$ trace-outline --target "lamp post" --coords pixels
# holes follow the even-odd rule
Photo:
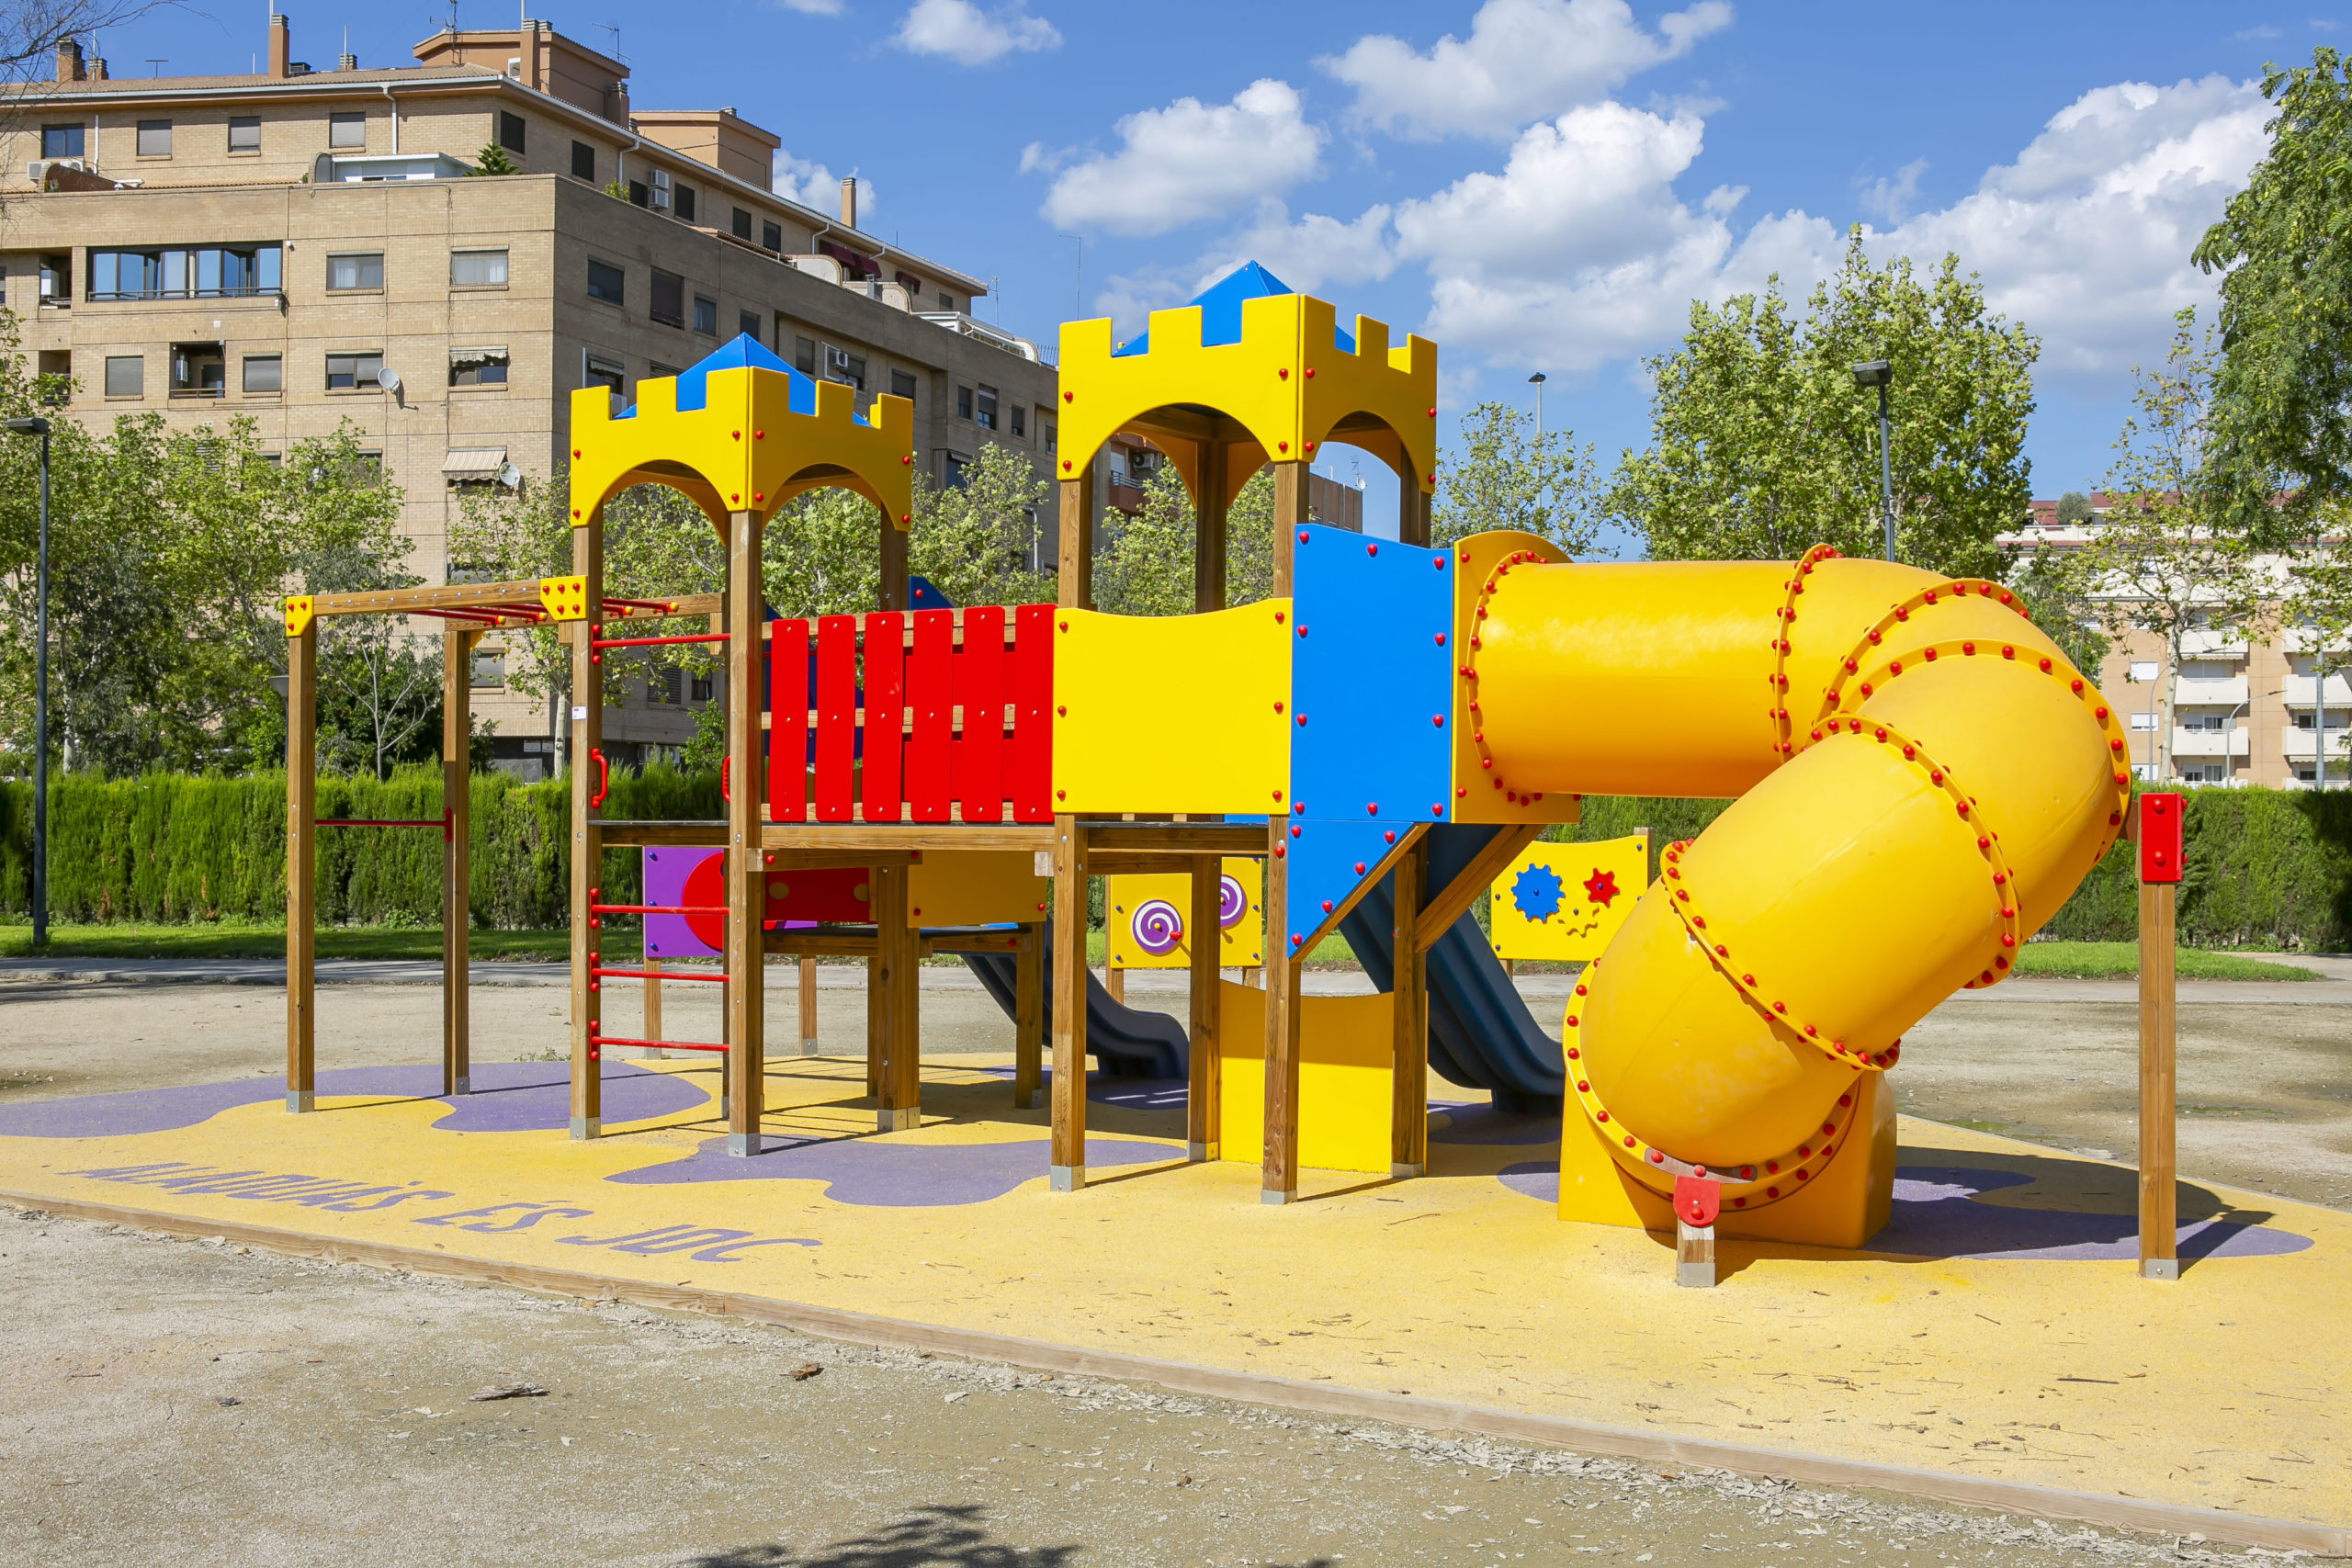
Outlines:
[[[1879,431],[1882,476],[1882,502],[1885,558],[1890,563],[1895,559],[1895,538],[1891,481],[1889,387],[1891,383],[1891,363],[1885,359],[1853,364],[1850,370],[1857,389],[1875,389],[1877,392],[1877,419]]]
[[[1548,378],[1547,374],[1540,371],[1530,376],[1527,380],[1536,389],[1535,419],[1535,433],[1540,439],[1544,430],[1543,409],[1543,399],[1544,388]]]
[[[5,421],[9,432],[40,437],[36,600],[36,667],[30,906],[31,944],[36,950],[45,945],[47,931],[47,798],[48,660],[47,623],[49,572],[51,423],[42,417],[19,417]]]

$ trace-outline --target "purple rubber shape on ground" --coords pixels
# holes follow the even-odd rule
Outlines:
[[[563,1063],[490,1063],[474,1066],[469,1096],[440,1097],[441,1068],[434,1065],[337,1069],[318,1073],[315,1090],[321,1098],[353,1096],[440,1100],[450,1109],[432,1123],[438,1130],[456,1132],[560,1131],[569,1125],[569,1066]],[[284,1082],[274,1076],[216,1083],[145,1089],[14,1105],[0,1110],[0,1136],[76,1138],[130,1135],[191,1127],[233,1107],[282,1100]],[[605,1068],[603,1116],[609,1124],[667,1115],[708,1104],[711,1095],[691,1078],[613,1064]]]
[[[1142,1111],[1178,1111],[1188,1104],[1189,1085],[1182,1078],[1132,1078],[1108,1076],[1091,1068],[1087,1074],[1088,1101]],[[992,1066],[977,1070],[1010,1082],[1015,1072],[1010,1066]],[[1040,1089],[1049,1090],[1053,1074],[1050,1066],[1040,1066]]]
[[[1974,1201],[1980,1193],[2029,1184],[2035,1179],[2013,1172],[1967,1167],[1898,1167],[1890,1223],[1866,1245],[1869,1252],[1932,1259],[1961,1258],[2024,1260],[2115,1261],[2137,1258],[2136,1215],[2008,1207]],[[2177,1253],[2182,1260],[2280,1256],[2311,1248],[2311,1238],[2266,1225],[2211,1218],[2180,1224],[2177,1234]],[[1548,1204],[1558,1202],[1558,1173],[1555,1162],[1532,1162],[1508,1167],[1498,1178],[1508,1189]]]
[[[973,1204],[1001,1197],[1023,1183],[1047,1175],[1050,1142],[1043,1139],[1004,1143],[932,1145],[852,1138],[809,1140],[773,1145],[755,1156],[728,1155],[725,1137],[708,1139],[689,1157],[609,1176],[610,1182],[639,1185],[792,1179],[827,1182],[826,1197],[847,1205],[909,1208]],[[1086,1144],[1087,1165],[1098,1168],[1183,1160],[1186,1152],[1180,1146],[1092,1136]]]
[[[1432,1101],[1430,1108],[1433,1113],[1442,1113],[1443,1121],[1432,1124],[1429,1134],[1430,1143],[1462,1145],[1531,1145],[1557,1143],[1562,1122],[1558,1113],[1519,1114],[1498,1110],[1488,1103]]]

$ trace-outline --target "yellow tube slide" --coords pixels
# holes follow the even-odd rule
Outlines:
[[[1991,984],[2008,972],[2017,946],[2054,912],[2118,834],[2128,793],[2120,728],[2102,697],[1997,585],[1817,550],[1799,563],[1518,564],[1494,572],[1466,672],[1474,723],[1499,776],[1518,791],[1738,797],[1695,842],[1677,848],[1566,1012],[1571,1124],[1583,1113],[1624,1171],[1661,1193],[1690,1173],[1722,1179],[1724,1207],[1761,1208],[1820,1171],[1852,1124],[1860,1078],[1893,1064],[1902,1032],[1958,987]]]

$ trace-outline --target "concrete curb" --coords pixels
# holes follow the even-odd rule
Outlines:
[[[1468,1433],[1596,1454],[1826,1485],[1882,1491],[1948,1504],[2161,1535],[2201,1534],[2211,1540],[2331,1557],[2352,1557],[2352,1528],[2293,1521],[1752,1446],[1214,1369],[716,1291],[659,1285],[584,1272],[466,1259],[430,1251],[329,1239],[275,1228],[207,1221],[124,1207],[0,1191],[0,1201],[21,1209],[179,1235],[214,1238],[317,1261],[345,1262],[662,1310],[729,1316],[855,1344],[949,1354],[1045,1371],[1150,1383],[1177,1393],[1429,1430]]]

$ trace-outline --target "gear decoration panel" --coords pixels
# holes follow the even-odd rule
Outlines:
[[[1289,904],[1274,929],[1279,950],[1293,952],[1338,906],[1411,826],[1453,820],[1446,795],[1451,757],[1451,621],[1454,570],[1448,555],[1322,525],[1307,525],[1292,539],[1295,623],[1291,638],[1293,710],[1287,716],[1293,788],[1286,840]]]
[[[1645,832],[1619,839],[1578,843],[1537,843],[1527,848],[1494,883],[1489,891],[1489,942],[1498,958],[1587,963],[1600,956],[1648,885],[1649,840]]]
[[[1193,896],[1189,874],[1156,874],[1106,877],[1108,967],[1121,969],[1189,969],[1196,933],[1187,929]],[[1262,862],[1250,857],[1227,857],[1221,863],[1219,968],[1258,967],[1263,964]]]

